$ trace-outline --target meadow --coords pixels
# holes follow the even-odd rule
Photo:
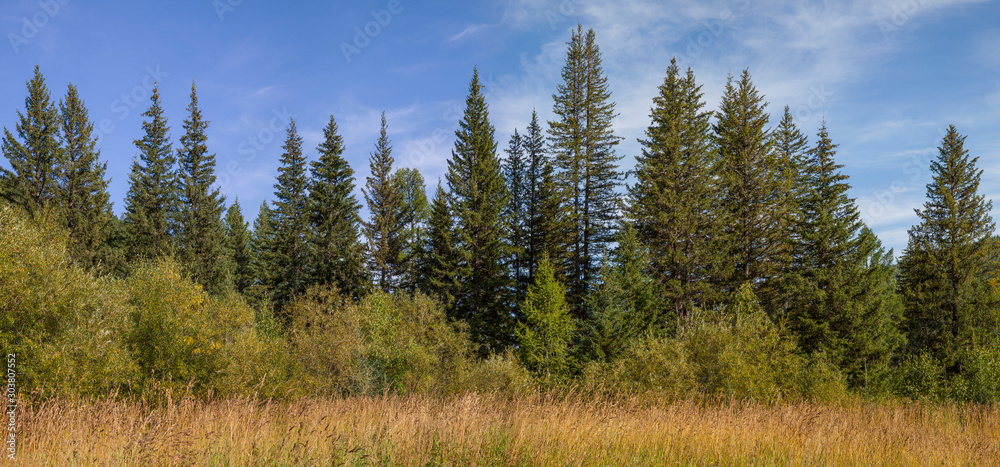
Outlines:
[[[188,396],[154,405],[111,398],[87,401],[55,400],[20,404],[17,463],[5,458],[4,465],[408,465],[996,465],[1000,459],[1000,406],[904,401],[779,402],[774,404],[696,400],[667,402],[638,398],[538,392],[517,397],[503,393],[468,393],[454,397],[392,395],[302,399],[286,401],[249,397],[208,400]]]

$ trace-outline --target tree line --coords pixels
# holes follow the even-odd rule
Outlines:
[[[86,109],[72,84],[58,104],[53,101],[38,66],[28,84],[28,94],[13,133],[5,128],[2,150],[10,165],[0,179],[1,197],[32,216],[48,216],[66,228],[72,260],[94,274],[127,277],[141,261],[173,256],[191,280],[213,295],[236,291],[258,308],[271,310],[287,328],[294,320],[295,299],[318,287],[331,287],[355,301],[378,291],[394,294],[427,294],[443,306],[452,324],[466,326],[479,357],[514,351],[526,367],[549,381],[572,376],[587,362],[613,362],[644,338],[678,335],[708,310],[726,313],[750,301],[791,336],[798,352],[833,364],[852,387],[863,387],[873,374],[914,358],[932,359],[948,377],[965,374],[977,349],[997,345],[1000,320],[1000,246],[990,214],[993,205],[979,190],[982,171],[964,146],[965,137],[950,125],[933,162],[926,200],[899,263],[862,220],[824,120],[810,143],[787,107],[775,124],[748,70],[728,79],[718,110],[710,110],[693,72],[672,61],[654,99],[633,170],[623,169],[613,122],[617,116],[594,32],[578,26],[569,40],[561,81],[553,97],[553,121],[541,122],[533,109],[523,130],[516,129],[501,154],[478,73],[474,68],[445,176],[428,200],[424,178],[416,169],[394,167],[393,149],[384,113],[362,192],[370,217],[361,219],[362,204],[353,194],[356,182],[336,120],[331,116],[310,162],[294,120],[289,122],[271,202],[264,202],[251,227],[236,199],[230,205],[215,186],[215,155],[210,153],[194,84],[176,149],[155,85],[131,169],[123,216],[112,214],[106,172]]]

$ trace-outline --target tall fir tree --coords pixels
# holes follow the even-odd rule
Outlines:
[[[188,118],[183,121],[184,134],[180,139],[181,147],[177,151],[177,159],[179,164],[178,187],[180,206],[178,214],[178,233],[179,259],[194,281],[213,293],[221,293],[228,281],[224,247],[225,233],[221,218],[225,209],[225,199],[214,185],[216,181],[215,168],[215,155],[208,152],[206,130],[209,122],[204,120],[198,106],[196,86],[192,81]]]
[[[56,104],[52,102],[48,88],[37,64],[33,76],[27,83],[28,95],[25,99],[25,112],[17,111],[18,121],[15,127],[16,137],[5,127],[2,145],[2,151],[10,164],[11,170],[0,168],[1,181],[0,186],[0,195],[9,201],[24,208],[28,212],[33,214],[49,206],[55,200],[57,183],[58,165],[62,156],[59,142],[60,120]]]
[[[99,162],[100,155],[87,109],[78,94],[75,86],[69,85],[65,99],[60,105],[61,147],[55,198],[69,233],[69,248],[72,256],[77,263],[88,269],[103,272],[114,270],[117,257],[109,241],[115,227],[106,174],[108,164]]]
[[[130,188],[125,198],[125,212],[123,218],[123,225],[128,260],[144,258],[150,259],[172,254],[174,250],[175,219],[179,204],[174,166],[176,162],[168,133],[169,128],[161,106],[158,86],[154,84],[150,99],[152,104],[142,115],[148,119],[143,122],[144,137],[133,142],[140,152],[138,159],[133,160],[129,177]]]
[[[328,124],[324,129],[324,138],[318,148],[319,158],[311,163],[311,180],[309,194],[309,215],[312,229],[311,242],[313,276],[310,282],[318,284],[335,284],[340,291],[356,297],[360,296],[365,285],[362,249],[359,242],[360,212],[361,205],[354,196],[354,172],[343,155],[345,149],[343,139],[339,134],[336,120],[331,116]]]
[[[513,335],[512,306],[509,294],[511,283],[505,267],[505,259],[509,257],[509,247],[505,242],[507,221],[502,214],[509,198],[496,152],[495,131],[489,120],[488,109],[479,80],[478,70],[474,70],[463,116],[459,124],[446,178],[450,189],[451,211],[455,219],[455,238],[458,255],[458,278],[460,284],[452,317],[464,320],[470,325],[473,339],[478,346],[481,356],[501,351],[511,344]]]
[[[526,159],[526,192],[525,259],[528,283],[534,283],[537,266],[543,255],[547,255],[557,278],[564,276],[564,268],[567,256],[565,241],[567,229],[565,211],[552,159],[546,155],[545,138],[538,120],[537,112],[533,111],[531,121],[522,140],[522,144]]]
[[[709,119],[713,113],[703,110],[701,86],[697,85],[691,69],[683,76],[674,58],[670,65],[651,112],[651,123],[640,142],[644,148],[635,168],[637,184],[629,189],[630,202],[628,211],[634,220],[638,238],[651,250],[652,268],[671,316],[684,318],[695,308],[709,306],[720,301],[719,291],[713,280],[719,277],[725,261],[720,240],[725,218],[716,209],[718,188],[714,171]]]
[[[402,215],[405,226],[403,234],[403,246],[401,258],[402,265],[400,287],[407,292],[412,294],[416,291],[423,280],[421,276],[421,259],[424,255],[424,246],[426,245],[427,225],[430,215],[430,210],[426,194],[426,186],[423,177],[416,168],[399,168],[392,174],[391,181],[397,188],[401,194],[402,206]]]
[[[295,296],[306,289],[310,277],[309,260],[311,256],[309,240],[310,228],[309,218],[308,179],[306,171],[306,159],[302,151],[302,139],[297,130],[296,121],[292,119],[288,127],[275,188],[273,206],[269,211],[271,219],[262,222],[262,227],[270,229],[270,241],[264,236],[262,243],[264,256],[271,269],[267,274],[267,287],[273,302],[281,314],[281,308]],[[281,315],[286,321],[290,317]]]
[[[884,252],[878,240],[863,226],[854,200],[848,197],[848,177],[838,171],[843,167],[835,162],[836,146],[830,138],[824,121],[818,133],[815,147],[811,149],[801,168],[802,196],[798,204],[799,212],[794,230],[794,265],[786,274],[784,295],[788,301],[788,321],[798,340],[800,349],[808,353],[824,352],[830,360],[844,369],[853,383],[860,384],[866,372],[886,363],[891,352],[898,343],[899,300],[892,289],[891,253]]]
[[[227,210],[224,219],[225,234],[224,249],[227,265],[229,269],[228,276],[234,289],[241,294],[245,293],[254,283],[253,256],[252,251],[253,241],[249,226],[244,217],[237,198]]]
[[[558,86],[557,94],[553,95],[556,120],[549,122],[549,138],[558,172],[558,183],[562,188],[568,226],[566,241],[569,261],[566,271],[570,307],[576,317],[583,318],[582,304],[599,257],[613,238],[619,210],[616,191],[623,178],[618,169],[618,162],[621,158],[614,149],[621,139],[613,134],[612,121],[616,116],[614,103],[601,64],[601,55],[592,29],[584,33],[579,25],[570,40],[566,63],[562,70],[563,83]]]
[[[251,254],[250,261],[250,270],[252,277],[250,284],[245,293],[259,303],[272,304],[272,284],[276,283],[275,276],[281,273],[275,269],[277,247],[276,228],[274,224],[275,218],[266,200],[260,204],[258,215],[254,220],[252,235],[250,239]]]
[[[436,298],[444,304],[450,315],[454,315],[453,310],[455,299],[461,285],[458,280],[459,274],[458,257],[449,197],[439,182],[431,204],[428,226],[427,244],[421,266],[423,271],[422,276],[421,290]]]
[[[791,255],[779,282],[789,275],[789,271],[797,264],[801,264],[801,259],[795,257],[796,248],[795,244],[802,240],[796,236],[801,232],[797,225],[802,222],[801,213],[802,200],[812,192],[805,173],[805,168],[808,164],[809,152],[808,141],[806,137],[798,128],[789,108],[786,104],[782,118],[778,125],[772,132],[773,144],[781,171],[781,178],[786,188],[783,192],[785,197],[783,204],[787,207],[790,218],[787,224],[788,229],[785,236],[785,241],[791,245],[788,250]],[[795,297],[781,296],[775,299],[777,307],[781,310],[787,310],[790,305],[789,300]]]
[[[779,300],[777,281],[790,259],[790,248],[785,240],[790,220],[789,208],[781,203],[788,198],[780,164],[773,147],[773,141],[767,129],[768,115],[765,111],[766,103],[751,81],[750,72],[745,69],[737,83],[730,77],[727,83],[716,123],[713,128],[718,156],[717,160],[721,199],[719,215],[726,216],[727,227],[723,233],[728,257],[725,263],[734,265],[727,281],[724,277],[717,286],[727,293],[733,293],[741,284],[750,283],[766,311],[773,313]]]
[[[996,264],[988,260],[995,224],[990,215],[992,205],[979,190],[982,170],[977,168],[978,157],[971,157],[964,147],[965,137],[950,125],[940,145],[938,158],[930,162],[934,180],[927,185],[927,199],[922,210],[915,210],[921,222],[910,229],[908,245],[900,261],[901,287],[905,305],[905,328],[912,352],[926,351],[943,363],[950,374],[961,373],[964,368],[961,352],[983,341],[997,338],[996,295],[986,280]]]
[[[568,374],[572,361],[570,343],[575,330],[575,326],[565,298],[566,288],[555,276],[551,263],[543,256],[539,264],[539,270],[535,281],[528,289],[525,300],[521,307],[524,311],[524,319],[518,323],[516,334],[521,361],[547,384],[560,381]]]
[[[524,149],[525,141],[515,128],[506,151],[507,157],[503,160],[502,167],[510,199],[505,209],[505,216],[509,222],[507,242],[510,246],[509,268],[511,273],[515,290],[515,297],[516,303],[521,303],[527,290],[529,273],[525,246],[527,242],[526,233],[528,223],[527,214],[527,201],[529,188],[527,162]]]
[[[363,224],[364,233],[367,240],[367,258],[368,268],[377,287],[386,292],[391,292],[398,287],[403,267],[403,253],[406,223],[404,218],[402,193],[391,179],[392,167],[394,160],[391,154],[392,148],[387,133],[387,122],[383,111],[381,118],[380,136],[375,145],[375,150],[370,157],[370,168],[371,174],[366,180],[366,185],[363,193],[370,212],[370,220]]]

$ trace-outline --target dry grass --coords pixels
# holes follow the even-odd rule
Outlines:
[[[880,465],[1000,465],[1000,407],[893,402],[877,403],[810,404],[700,403],[696,401],[662,404],[626,399],[589,400],[584,396],[558,397],[537,395],[521,398],[472,394],[448,399],[422,396],[361,397],[280,402],[239,399],[205,402],[185,398],[156,409],[121,401],[49,402],[21,405],[18,458],[20,465],[610,465],[615,466],[680,464],[763,465]]]

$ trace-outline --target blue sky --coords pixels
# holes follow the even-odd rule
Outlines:
[[[397,167],[418,167],[432,191],[445,169],[473,67],[478,65],[501,149],[515,128],[525,128],[533,108],[550,120],[553,99],[571,30],[579,23],[595,30],[613,97],[617,104],[616,134],[625,138],[618,150],[626,168],[632,167],[653,98],[671,57],[692,68],[705,93],[708,108],[716,109],[727,77],[748,67],[775,123],[787,104],[811,142],[824,116],[866,222],[899,254],[931,177],[928,166],[948,124],[955,124],[984,171],[981,191],[1000,204],[1000,4],[963,0],[863,0],[792,2],[750,0],[682,1],[515,0],[472,2],[405,0],[266,2],[251,0],[182,0],[170,2],[120,2],[68,0],[3,0],[0,14],[0,124],[13,130],[34,65],[39,64],[55,99],[64,95],[67,83],[76,84],[102,137],[99,146],[108,165],[115,211],[121,214],[130,164],[137,152],[131,141],[141,137],[142,112],[149,106],[149,82],[158,80],[174,143],[179,139],[192,80],[197,82],[200,107],[208,125],[209,149],[216,154],[219,186],[230,201],[237,196],[251,221],[261,201],[272,198],[287,117],[295,117],[311,159],[330,115],[337,119],[360,190],[369,171],[367,159],[377,137],[379,112],[386,111]]]

